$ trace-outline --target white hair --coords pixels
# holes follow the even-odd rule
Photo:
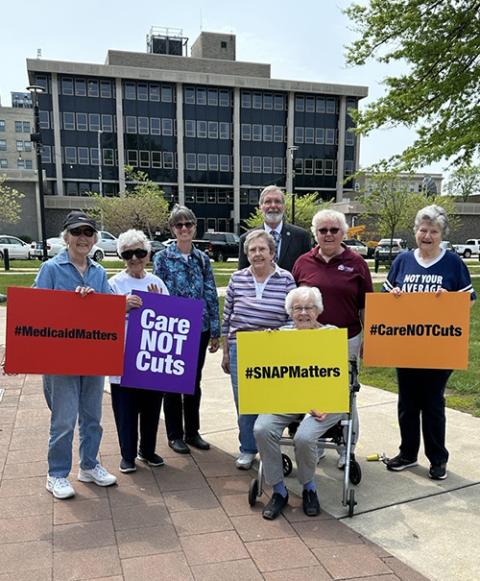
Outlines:
[[[307,286],[301,286],[290,291],[287,295],[285,301],[285,309],[288,315],[291,316],[293,308],[293,302],[301,300],[311,300],[317,309],[320,315],[324,310],[322,295],[318,288]]]
[[[319,211],[313,216],[311,230],[316,240],[317,236],[317,231],[321,223],[325,221],[333,221],[337,223],[339,228],[341,229],[344,235],[346,235],[349,228],[344,214],[338,211],[330,209],[324,209]]]
[[[417,232],[421,223],[425,221],[436,225],[441,229],[442,236],[448,235],[449,231],[448,218],[445,210],[440,206],[434,204],[425,207],[418,211],[415,219],[414,228],[414,232]]]
[[[274,185],[270,185],[266,187],[262,190],[262,191],[259,198],[259,204],[260,206],[263,202],[266,195],[272,193],[279,193],[282,197],[282,202],[285,203],[285,195],[284,193],[278,186]]]
[[[138,230],[134,229],[129,229],[119,235],[117,242],[117,251],[119,255],[128,247],[137,246],[141,247],[149,252],[150,252],[151,248],[151,243],[147,238],[143,231]]]

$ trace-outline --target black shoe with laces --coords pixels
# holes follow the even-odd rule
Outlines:
[[[434,480],[443,480],[447,478],[447,474],[446,465],[445,463],[443,464],[435,465],[431,465],[429,471],[429,477]]]
[[[288,492],[285,497],[280,494],[275,492],[272,496],[270,500],[264,508],[262,512],[262,517],[268,520],[273,520],[277,518],[280,514],[283,508],[287,505],[288,501]]]
[[[386,466],[388,470],[395,471],[401,471],[408,468],[413,467],[418,465],[417,460],[409,460],[404,458],[400,455],[398,455],[386,461]]]
[[[318,516],[320,513],[320,505],[318,497],[317,492],[312,490],[303,490],[302,499],[303,497],[303,510],[306,516]]]
[[[155,467],[159,467],[164,465],[165,463],[163,458],[157,454],[153,454],[147,458],[140,453],[138,453],[137,458],[144,463],[150,466]]]

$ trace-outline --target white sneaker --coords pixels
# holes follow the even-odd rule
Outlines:
[[[117,480],[116,476],[109,473],[104,467],[98,464],[94,467],[96,468],[86,470],[80,468],[78,475],[78,480],[85,482],[93,482],[99,486],[103,487],[108,486],[115,484]]]
[[[346,462],[346,453],[344,450],[340,455],[337,462],[337,468],[341,470],[344,470]]]
[[[75,492],[71,484],[67,478],[47,476],[46,489],[53,494],[54,497],[58,499],[66,499],[74,496]]]
[[[236,467],[239,469],[246,470],[250,469],[253,462],[257,454],[253,453],[241,452],[239,456],[237,458],[235,462]]]

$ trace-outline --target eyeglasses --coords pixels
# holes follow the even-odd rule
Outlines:
[[[175,224],[174,227],[175,229],[180,230],[184,227],[185,227],[188,229],[190,229],[194,227],[195,223],[191,221],[186,221],[188,222],[183,222]]]
[[[325,235],[329,233],[336,235],[340,230],[340,228],[338,227],[329,228],[321,227],[323,228],[319,228],[318,231],[321,235]]]
[[[315,309],[316,308],[315,305],[304,305],[306,306],[295,305],[292,310],[296,313],[301,313],[302,311],[309,312]]]
[[[69,230],[69,232],[72,236],[77,237],[83,235],[89,238],[93,237],[93,236],[95,232],[96,231],[91,228],[74,228]]]
[[[126,260],[129,260],[135,255],[136,258],[141,259],[145,258],[149,252],[145,249],[138,248],[138,249],[131,250],[127,250],[121,253],[121,257]]]

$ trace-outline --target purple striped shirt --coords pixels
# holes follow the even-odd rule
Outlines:
[[[291,273],[277,266],[275,271],[268,280],[263,290],[261,297],[257,299],[255,281],[250,267],[234,272],[229,282],[225,297],[222,326],[222,336],[228,336],[229,342],[234,342],[237,331],[256,331],[279,328],[287,322],[288,316],[285,310],[285,298],[292,289],[296,288],[296,284]]]

